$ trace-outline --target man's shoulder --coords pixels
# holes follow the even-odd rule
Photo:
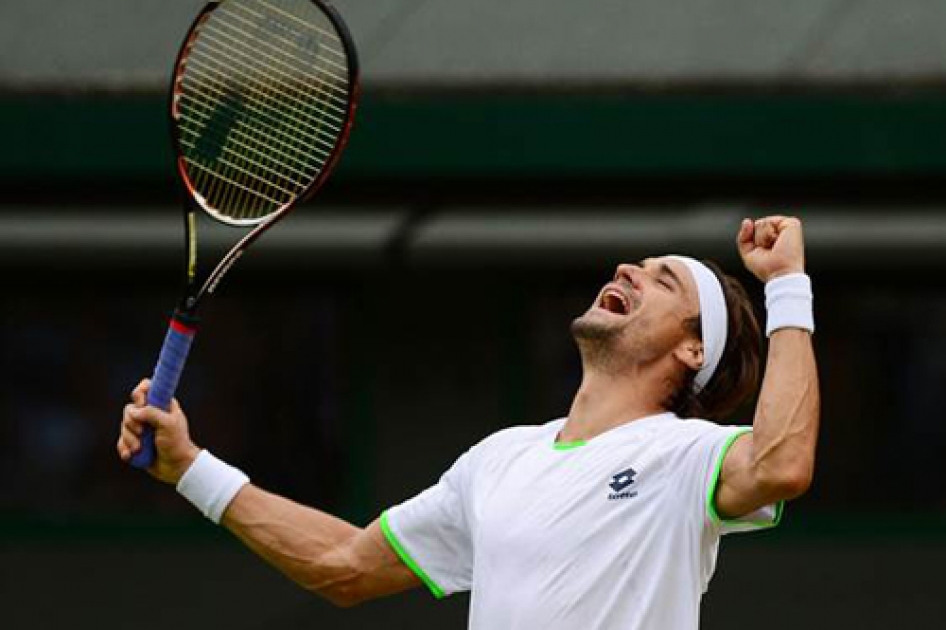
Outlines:
[[[676,422],[670,424],[668,430],[661,432],[662,437],[669,441],[688,443],[708,439],[722,439],[728,436],[751,430],[752,427],[736,425],[725,425],[709,420],[698,418],[678,418]]]
[[[558,419],[543,424],[535,425],[520,425],[508,427],[488,435],[475,446],[474,450],[491,450],[533,443],[554,435],[564,423],[564,419]]]

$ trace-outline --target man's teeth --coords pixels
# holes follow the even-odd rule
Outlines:
[[[627,298],[621,293],[615,290],[608,290],[605,294],[604,306],[611,312],[617,312],[621,314],[626,314],[630,312],[630,307]],[[616,308],[618,305],[611,302],[612,299],[617,301],[621,308]]]

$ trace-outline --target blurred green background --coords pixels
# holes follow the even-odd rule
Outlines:
[[[566,413],[581,367],[567,329],[620,262],[675,250],[713,258],[744,280],[761,305],[761,286],[741,273],[733,242],[740,218],[783,211],[805,218],[809,269],[814,281],[824,408],[817,477],[809,495],[791,504],[778,531],[726,539],[704,608],[703,628],[940,628],[946,615],[939,574],[946,555],[946,286],[946,43],[946,6],[931,0],[814,0],[610,1],[592,6],[553,0],[379,0],[369,3],[338,0],[362,54],[364,96],[349,149],[324,191],[261,241],[211,300],[179,394],[200,444],[242,467],[262,486],[360,523],[430,485],[470,444],[501,427],[545,422]],[[0,256],[4,290],[0,315],[0,474],[0,628],[157,628],[464,628],[467,600],[460,595],[439,603],[420,591],[340,612],[299,590],[199,517],[176,493],[123,466],[113,453],[121,407],[138,378],[150,374],[175,299],[183,236],[168,135],[164,89],[174,52],[200,2],[34,0],[0,5]],[[205,254],[212,256],[235,233],[204,223]],[[732,420],[751,422],[750,406]]]

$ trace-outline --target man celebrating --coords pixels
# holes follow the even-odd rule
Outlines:
[[[813,325],[811,287],[804,270],[803,229],[798,219],[778,216],[742,222],[737,239],[743,263],[765,284],[769,354],[752,428],[721,426],[700,418],[717,419],[731,412],[759,387],[761,334],[750,304],[739,282],[690,257],[666,256],[620,266],[586,313],[574,321],[572,331],[581,353],[584,376],[567,417],[541,426],[512,427],[490,436],[464,453],[433,487],[386,512],[365,530],[250,485],[247,476],[192,444],[185,416],[175,401],[170,414],[144,405],[147,380],[135,390],[123,418],[117,453],[126,462],[137,450],[143,426],[155,427],[158,458],[150,474],[176,487],[209,518],[224,525],[254,551],[304,587],[344,606],[425,584],[436,596],[472,590],[470,628],[481,630],[685,630],[698,628],[700,599],[713,572],[720,534],[774,526],[780,518],[783,501],[802,495],[812,479],[819,413],[819,393],[811,336]]]

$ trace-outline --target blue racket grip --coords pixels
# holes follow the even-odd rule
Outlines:
[[[147,396],[147,404],[169,412],[193,339],[197,331],[194,321],[189,318],[186,323],[180,315],[176,314],[172,319],[162,347]],[[141,435],[141,448],[129,461],[133,467],[141,469],[149,468],[154,463],[156,456],[154,441],[154,429],[150,426],[146,426]]]

